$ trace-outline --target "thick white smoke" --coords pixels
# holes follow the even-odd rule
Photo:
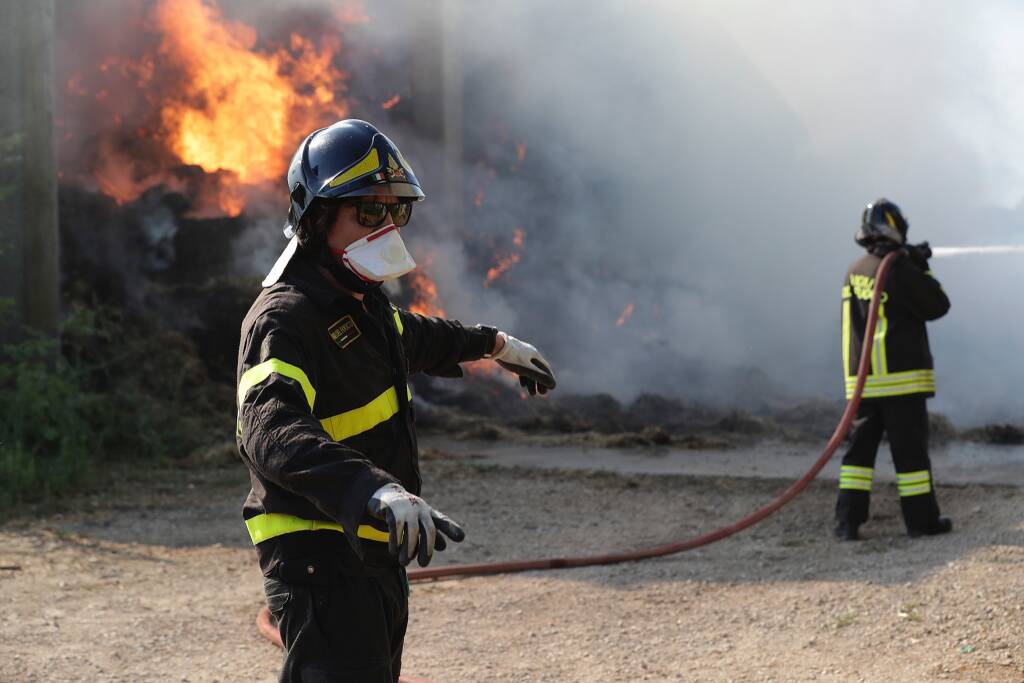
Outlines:
[[[518,314],[520,329],[551,349],[573,390],[608,390],[625,397],[649,389],[743,403],[774,397],[778,388],[800,396],[835,397],[840,394],[838,333],[839,285],[847,264],[861,254],[852,239],[863,204],[881,195],[900,202],[911,223],[910,237],[937,245],[1001,243],[1020,241],[1023,120],[1017,115],[1022,58],[1013,39],[1024,22],[1024,12],[1010,2],[937,8],[924,2],[836,4],[720,2],[697,3],[521,2],[465,7],[461,16],[468,84],[491,76],[488,93],[499,100],[509,126],[530,138],[529,154],[543,156],[544,188],[510,188],[498,205],[533,217],[527,254],[502,291]],[[1013,293],[1021,290],[1021,263],[1010,257],[938,260],[933,267],[954,302],[951,314],[931,327],[940,388],[934,408],[948,413],[959,424],[1020,417],[1024,399],[1017,389],[1024,377],[1014,351],[1024,337],[1024,326],[1012,309]],[[620,328],[613,323],[631,300],[636,313]],[[481,231],[501,215],[478,213]],[[486,310],[452,311],[486,317]]]

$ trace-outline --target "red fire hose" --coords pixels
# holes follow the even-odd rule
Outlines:
[[[521,561],[455,565],[443,567],[414,569],[408,572],[410,582],[434,580],[446,577],[491,575],[496,574],[614,564],[669,555],[703,546],[730,536],[759,522],[791,501],[811,482],[830,459],[845,437],[857,412],[869,370],[874,335],[882,293],[891,266],[897,255],[896,251],[883,258],[875,275],[875,284],[866,325],[855,389],[838,424],[823,453],[804,475],[781,494],[762,508],[730,525],[688,540],[635,550],[594,556],[568,557]],[[268,608],[263,607],[257,618],[257,624],[261,633],[277,645],[282,645],[279,632],[271,622]],[[425,679],[403,676],[399,683],[428,683]]]

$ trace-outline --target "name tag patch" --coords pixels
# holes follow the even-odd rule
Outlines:
[[[332,324],[328,329],[329,334],[332,340],[339,348],[344,349],[361,336],[361,332],[353,319],[351,315],[347,315]]]

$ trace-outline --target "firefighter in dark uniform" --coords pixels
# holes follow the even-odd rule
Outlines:
[[[345,120],[310,134],[295,153],[288,173],[289,221],[284,232],[290,239],[242,324],[238,364],[238,450],[250,471],[252,488],[242,513],[261,565],[269,607],[277,621],[286,650],[281,681],[329,681],[392,682],[398,680],[408,614],[405,566],[414,558],[426,566],[433,552],[465,537],[462,528],[419,497],[421,485],[409,374],[420,372],[441,376],[461,376],[460,362],[490,357],[515,374],[532,395],[555,388],[555,379],[548,363],[533,346],[488,326],[465,327],[458,322],[418,315],[393,306],[379,285],[416,267],[398,232],[410,220],[413,204],[425,196],[410,166],[393,143],[375,127],[363,121]]]
[[[874,275],[883,257],[894,251],[900,252],[886,281],[874,337],[870,370],[854,425],[849,448],[842,461],[836,515],[835,535],[841,540],[858,540],[858,528],[867,521],[875,460],[884,433],[888,438],[895,467],[902,512],[908,534],[912,537],[945,533],[952,529],[952,522],[939,514],[928,452],[928,417],[925,400],[935,394],[934,367],[925,324],[946,314],[951,304],[927,264],[932,253],[927,244],[908,245],[906,240],[908,224],[896,204],[881,198],[865,207],[856,241],[869,252],[850,266],[842,290],[842,346],[846,396],[848,400],[854,391],[865,326],[874,289]]]

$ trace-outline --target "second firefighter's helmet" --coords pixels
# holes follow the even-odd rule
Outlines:
[[[316,199],[336,199],[372,195],[394,196],[414,201],[426,198],[412,169],[393,142],[373,125],[359,119],[346,119],[312,133],[303,141],[293,156],[287,175],[290,200],[286,233],[291,233]]]
[[[859,245],[867,247],[882,242],[888,242],[899,245],[905,244],[908,227],[908,223],[897,205],[884,197],[868,204],[863,211],[861,225],[854,239]]]

